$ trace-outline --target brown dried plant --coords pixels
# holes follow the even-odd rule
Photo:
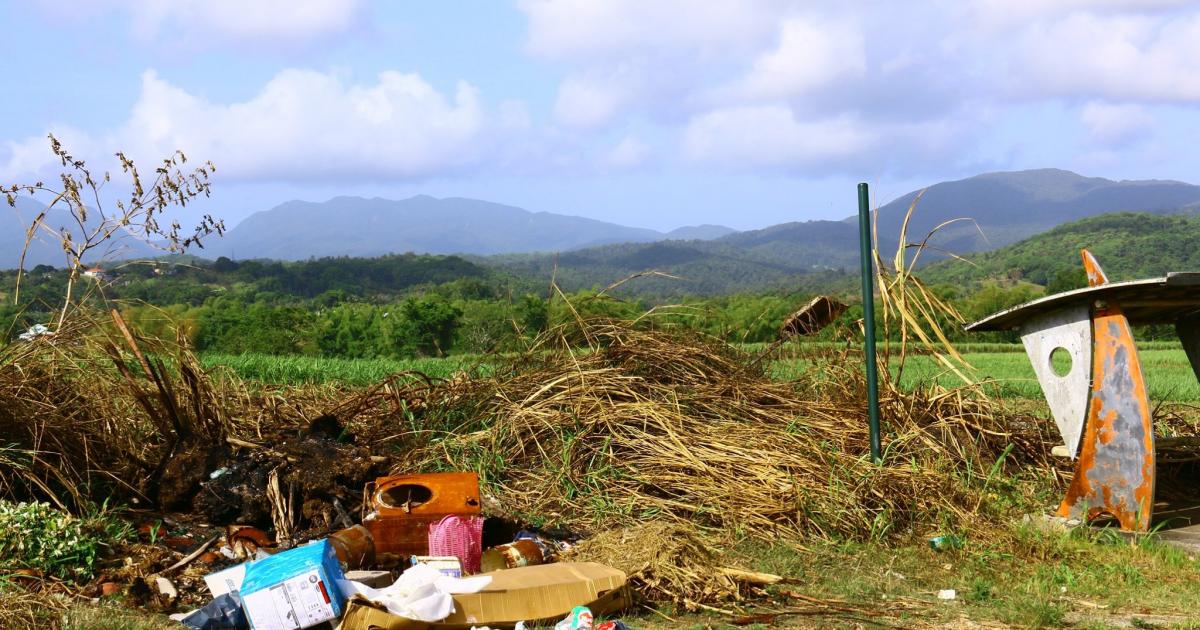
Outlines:
[[[63,167],[57,185],[44,183],[0,185],[0,191],[10,206],[15,206],[19,194],[51,199],[28,226],[19,266],[14,301],[19,300],[20,283],[26,255],[32,242],[40,231],[59,241],[69,273],[66,293],[56,327],[61,328],[72,306],[72,297],[86,260],[97,255],[103,258],[109,256],[125,237],[138,238],[167,253],[179,253],[194,245],[202,247],[201,239],[213,233],[224,234],[224,223],[206,213],[187,235],[177,219],[163,226],[164,212],[175,206],[183,207],[200,196],[208,197],[210,193],[210,176],[216,167],[209,161],[189,172],[183,169],[189,158],[180,150],[160,162],[146,182],[133,161],[121,151],[115,155],[129,181],[126,194],[104,195],[105,188],[112,180],[112,173],[94,174],[82,159],[76,159],[52,133],[49,137],[51,151]],[[49,211],[56,208],[65,208],[74,225],[56,226],[49,223]]]

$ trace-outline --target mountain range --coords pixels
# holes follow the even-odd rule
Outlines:
[[[554,252],[621,242],[649,242],[672,238],[705,239],[732,233],[733,229],[709,225],[686,227],[667,233],[567,215],[528,211],[517,207],[466,198],[438,198],[422,195],[398,201],[378,198],[337,197],[323,203],[291,201],[266,211],[255,213],[230,230],[224,238],[207,243],[205,257],[258,258],[297,260],[313,257],[344,256],[366,257],[395,253],[465,254],[486,255],[522,252]]]
[[[47,229],[36,230],[25,253],[24,264],[28,270],[40,264],[63,268],[67,263],[60,238],[49,231],[67,230],[76,244],[82,241],[83,232],[76,221],[66,209],[57,207],[48,209],[43,205],[27,197],[17,197],[15,207],[10,207],[0,198],[0,269],[16,268],[21,262],[22,253],[25,248],[28,228],[41,213],[46,212],[42,223]],[[93,262],[101,260],[117,260],[158,256],[166,254],[127,233],[122,237],[112,239],[93,250],[91,257],[85,257],[85,262]],[[89,217],[86,227],[94,227],[96,223],[94,217]]]
[[[1134,211],[1155,215],[1194,214],[1200,205],[1200,186],[1171,181],[1119,181],[1084,177],[1068,171],[1045,169],[1030,171],[991,173],[931,186],[922,193],[916,190],[879,208],[877,227],[880,251],[889,257],[897,247],[901,227],[911,203],[921,194],[907,229],[906,242],[919,242],[934,228],[958,218],[971,219],[944,224],[930,240],[935,249],[923,255],[923,260],[933,262],[939,259],[938,250],[964,254],[990,251],[1037,235],[1064,223],[1115,212]],[[795,222],[727,235],[713,240],[610,245],[565,252],[556,256],[532,255],[494,257],[491,262],[516,274],[548,277],[553,273],[563,287],[571,289],[605,285],[631,274],[652,268],[680,278],[647,278],[630,286],[631,291],[658,294],[709,294],[775,286],[806,287],[819,283],[813,272],[857,271],[859,258],[857,216],[843,220]],[[989,254],[977,256],[981,261],[993,258]]]
[[[471,255],[474,260],[515,273],[557,278],[566,287],[602,286],[633,273],[653,269],[679,276],[684,280],[652,279],[647,284],[676,287],[671,291],[708,293],[775,284],[794,284],[797,275],[858,267],[858,219],[794,222],[741,232],[714,225],[687,227],[666,233],[571,216],[526,210],[480,200],[418,196],[400,201],[341,196],[322,203],[294,201],[254,214],[230,230],[223,239],[209,239],[197,254],[210,258],[295,260],[331,256],[365,257],[404,252]],[[962,254],[993,250],[1075,220],[1112,212],[1135,211],[1162,214],[1194,214],[1200,207],[1200,187],[1172,180],[1114,181],[1053,169],[990,173],[929,186],[919,199],[908,230],[908,242],[918,241],[936,226],[957,218],[972,219],[943,226],[931,241],[936,247]],[[894,251],[907,209],[920,192],[915,190],[878,209],[878,230],[881,251]],[[17,212],[0,219],[0,267],[15,266],[25,236]],[[41,243],[32,248],[25,264],[63,264],[57,243]],[[39,208],[27,199],[17,210],[27,221]],[[134,241],[128,255],[144,255],[149,249]]]

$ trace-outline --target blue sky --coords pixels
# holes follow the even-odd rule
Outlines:
[[[747,230],[786,221],[844,217],[854,212],[855,182],[870,181],[879,203],[928,184],[994,170],[1055,167],[1116,179],[1162,178],[1196,182],[1200,65],[1200,8],[1178,0],[961,0],[912,3],[761,0],[568,0],[468,1],[267,0],[37,0],[0,2],[0,66],[6,85],[0,104],[0,182],[27,182],[54,174],[45,136],[54,131],[74,152],[103,167],[118,148],[146,165],[176,149],[217,165],[213,198],[192,212],[209,211],[232,223],[289,199],[323,200],[341,194],[402,198],[416,194],[470,197],[660,229],[708,222]]]

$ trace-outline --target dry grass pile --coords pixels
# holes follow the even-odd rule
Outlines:
[[[278,513],[292,514],[289,534],[328,529],[339,509],[354,512],[364,484],[386,468],[366,447],[340,442],[342,426],[324,411],[368,418],[379,410],[353,409],[357,395],[331,388],[254,391],[230,374],[207,374],[181,338],[173,341],[139,337],[115,314],[77,309],[54,334],[0,348],[0,489],[0,499],[42,500],[79,513],[104,501],[200,514],[217,524],[239,522],[271,528]],[[276,505],[266,492],[270,479],[276,478],[290,505]],[[218,469],[227,474],[209,478]]]
[[[882,396],[887,449],[882,467],[870,462],[862,378],[853,364],[829,367],[801,382],[772,382],[752,358],[715,339],[644,329],[614,322],[586,322],[579,329],[550,332],[543,344],[482,386],[475,381],[452,399],[471,411],[471,417],[408,454],[400,468],[478,469],[508,515],[532,522],[559,525],[586,532],[602,532],[656,520],[696,525],[710,533],[768,538],[779,535],[872,538],[972,521],[980,504],[979,492],[998,462],[1045,463],[1044,442],[1035,429],[1015,435],[981,394],[958,390],[903,393],[888,387]],[[592,349],[580,353],[564,340],[586,338]]]
[[[221,443],[231,423],[226,403],[188,350],[179,344],[136,340],[117,316],[107,322],[98,314],[82,311],[53,334],[0,348],[0,433],[4,438],[0,453],[0,497],[48,500],[63,507],[82,507],[116,494],[154,503],[172,466],[180,466],[179,455],[195,444]]]
[[[637,526],[600,532],[571,549],[565,558],[572,561],[595,562],[618,568],[627,574],[634,589],[646,600],[660,602],[668,601],[693,609],[696,603],[738,599],[746,585],[722,571],[718,552],[710,548],[694,528],[686,524],[651,521]]]
[[[737,538],[885,538],[957,527],[977,520],[991,477],[1013,465],[1033,464],[1046,471],[1046,437],[1032,424],[1012,426],[977,389],[900,392],[886,382],[882,399],[886,448],[883,466],[869,461],[863,379],[856,356],[835,357],[795,382],[773,382],[763,370],[764,361],[710,337],[653,328],[648,322],[583,321],[548,332],[529,351],[498,366],[492,377],[434,381],[404,374],[350,395],[327,389],[251,393],[234,380],[213,382],[183,345],[140,340],[117,323],[96,318],[71,322],[53,336],[7,347],[0,356],[0,429],[7,438],[0,456],[0,495],[85,505],[118,493],[162,506],[185,496],[191,510],[238,519],[273,520],[275,506],[204,503],[197,486],[223,497],[260,497],[269,476],[298,491],[292,509],[304,513],[304,525],[330,526],[329,505],[350,507],[378,463],[391,458],[398,472],[441,469],[478,470],[484,479],[491,513],[534,525],[563,526],[591,537],[578,553],[626,568],[649,599],[705,603],[736,597],[748,588],[744,580],[711,571],[726,564],[712,548]],[[337,462],[314,464],[317,451],[362,464],[329,487],[316,487],[312,472],[331,472]],[[308,421],[325,413],[334,420],[329,434],[314,434]],[[342,425],[358,437],[354,446],[337,441]],[[221,467],[231,471],[214,482],[206,474]]]

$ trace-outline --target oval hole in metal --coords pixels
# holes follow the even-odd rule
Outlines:
[[[1069,350],[1061,346],[1053,349],[1049,355],[1048,360],[1052,373],[1060,378],[1064,378],[1071,373],[1073,366],[1073,358]]]
[[[415,484],[400,484],[381,491],[379,495],[380,501],[387,508],[414,508],[430,501],[433,496],[432,490],[426,486]]]

